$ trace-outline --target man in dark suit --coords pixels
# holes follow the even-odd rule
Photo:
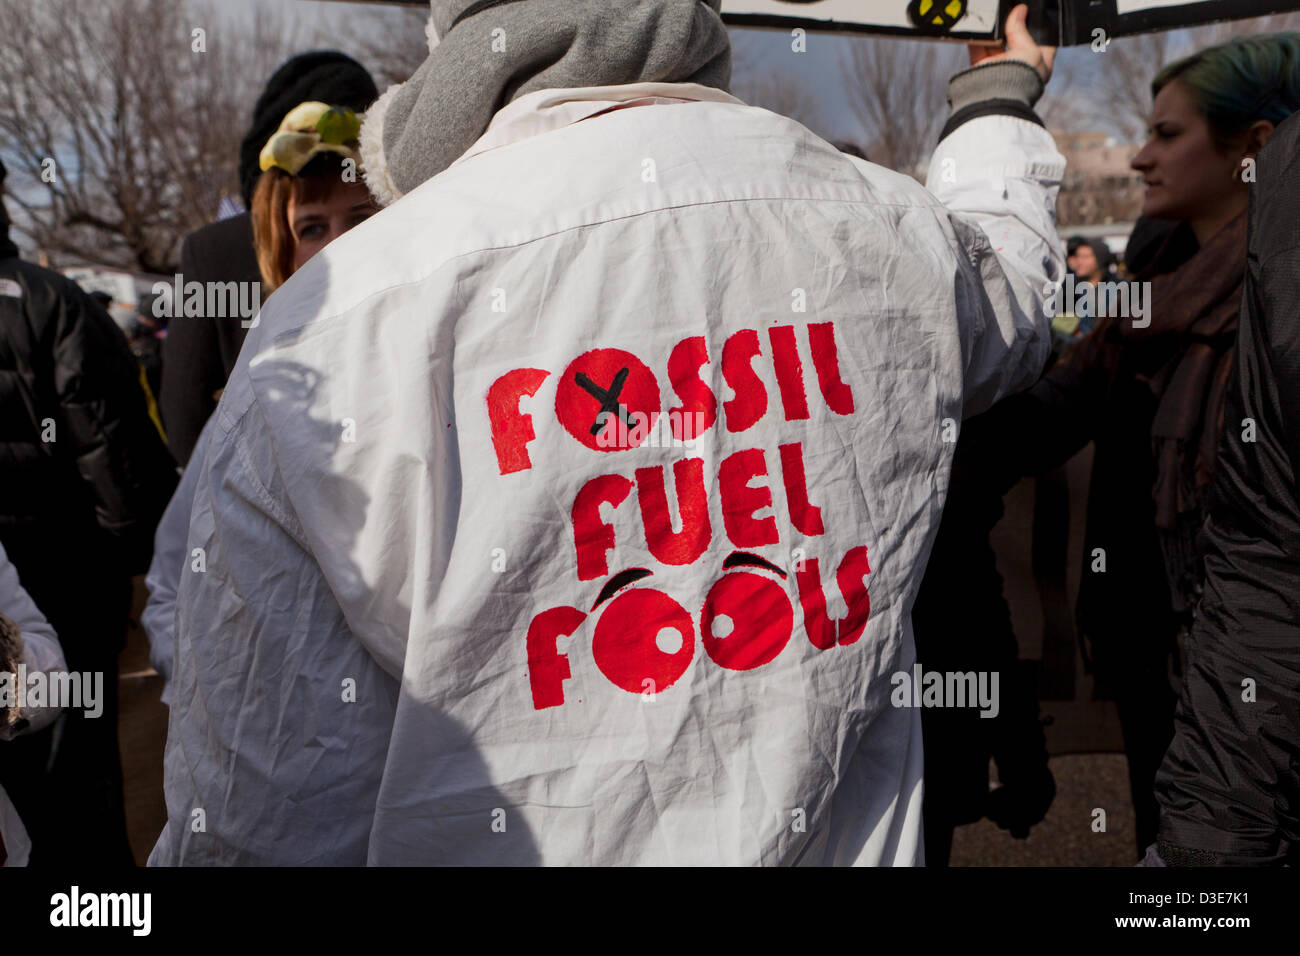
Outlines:
[[[247,332],[241,316],[172,316],[164,346],[160,406],[170,450],[178,463],[185,465],[235,363]],[[298,55],[277,69],[256,103],[251,127],[241,145],[239,171],[245,208],[249,208],[260,172],[258,160],[260,151],[288,112],[302,102],[315,100],[364,111],[379,95],[372,78],[358,62],[340,52],[320,51]],[[244,283],[261,282],[254,246],[251,215],[247,212],[203,227],[185,238],[181,250],[181,273],[184,283],[233,282]]]

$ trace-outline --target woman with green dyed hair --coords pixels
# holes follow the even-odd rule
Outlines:
[[[1205,574],[1196,536],[1203,522],[1219,438],[1241,436],[1241,422],[1223,422],[1223,400],[1231,372],[1246,262],[1246,215],[1256,156],[1281,121],[1300,109],[1300,33],[1240,37],[1167,66],[1155,76],[1149,139],[1131,162],[1147,183],[1143,219],[1167,221],[1152,253],[1128,258],[1138,283],[1097,298],[1098,322],[1032,389],[1004,401],[987,415],[967,423],[962,438],[980,444],[980,460],[1008,464],[1001,484],[1009,488],[1017,477],[1051,472],[1089,444],[1095,442],[1077,613],[1078,627],[1098,695],[1117,700],[1135,806],[1138,856],[1155,840],[1158,815],[1153,789],[1156,770],[1172,736],[1175,694],[1169,677],[1178,641],[1192,619]]]
[[[1151,86],[1154,98],[1149,141],[1132,161],[1132,167],[1143,174],[1147,187],[1143,216],[1187,223],[1201,247],[1245,211],[1256,156],[1276,127],[1300,107],[1300,32],[1237,38],[1162,68]]]

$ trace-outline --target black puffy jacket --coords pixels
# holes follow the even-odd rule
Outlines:
[[[154,528],[177,482],[176,469],[148,413],[137,367],[124,336],[104,310],[69,279],[20,260],[0,218],[0,538],[25,587],[61,637],[70,668],[104,653],[116,653],[124,629],[128,576],[147,570]]]
[[[1211,509],[1200,541],[1206,557],[1206,586],[1187,645],[1186,679],[1176,719],[1176,732],[1155,783],[1161,811],[1158,851],[1168,864],[1300,864],[1300,490],[1296,484],[1300,471],[1300,114],[1279,127],[1258,160],[1258,181],[1252,190],[1244,302],[1239,325],[1236,374],[1228,395]]]

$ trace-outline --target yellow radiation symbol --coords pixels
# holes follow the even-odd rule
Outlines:
[[[966,14],[967,0],[911,0],[908,9],[909,16],[914,24],[947,32]]]

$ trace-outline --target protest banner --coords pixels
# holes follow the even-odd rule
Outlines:
[[[1040,43],[1062,46],[1089,44],[1097,41],[1099,29],[1107,38],[1174,29],[1300,10],[1300,0],[722,0],[722,16],[730,26],[943,39],[966,42],[999,43],[1008,11],[1021,1],[1030,5],[1030,29]],[[427,0],[348,0],[356,2],[427,6]]]

